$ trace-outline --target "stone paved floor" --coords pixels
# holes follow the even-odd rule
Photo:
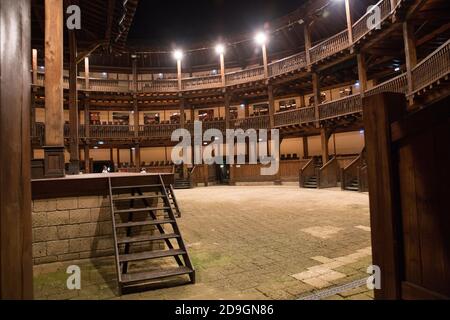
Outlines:
[[[316,190],[300,189],[295,186],[242,186],[238,187],[218,186],[175,191],[184,216],[179,222],[193,262],[197,270],[197,284],[167,288],[121,296],[122,299],[295,299],[367,277],[366,269],[371,263],[368,195],[354,192],[344,192],[338,189]],[[114,261],[110,258],[73,263],[60,263],[35,267],[35,296],[39,299],[105,299],[118,298],[116,294]],[[82,289],[78,291],[68,291],[65,284],[67,279],[66,268],[72,264],[80,265],[82,272]],[[373,295],[364,286],[331,296],[326,299],[372,299]],[[181,283],[175,279],[174,284]]]

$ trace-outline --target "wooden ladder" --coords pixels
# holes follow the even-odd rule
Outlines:
[[[188,275],[191,283],[195,283],[195,271],[180,232],[163,177],[158,175],[159,184],[144,185],[114,186],[113,178],[109,177],[109,185],[111,212],[116,265],[119,291],[120,296],[125,288],[138,287],[150,284],[172,277]],[[139,265],[146,261],[151,262],[158,259],[171,258],[172,256],[175,260],[177,267],[165,267],[152,263],[152,266]],[[154,250],[143,245],[151,246],[157,241],[165,243],[165,250]],[[168,233],[166,229],[172,229]],[[162,206],[158,205],[162,202]]]

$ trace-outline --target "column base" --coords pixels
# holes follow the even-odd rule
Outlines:
[[[56,178],[65,177],[65,165],[64,150],[65,150],[64,146],[43,146],[45,158],[44,159],[44,174],[45,178]]]

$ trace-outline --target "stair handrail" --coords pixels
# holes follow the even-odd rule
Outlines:
[[[120,284],[122,281],[122,276],[120,267],[119,256],[120,252],[117,243],[118,243],[116,226],[114,208],[113,196],[112,187],[112,181],[110,176],[108,177],[109,191],[110,200],[111,212],[112,225],[114,244],[114,248],[116,264],[116,269],[118,281],[118,286],[120,289]]]
[[[300,187],[303,187],[305,183],[306,172],[307,172],[311,171],[311,167],[313,171],[315,170],[315,166],[313,165],[317,162],[315,162],[315,158],[313,157],[302,167],[300,168],[299,177],[299,181]]]
[[[346,166],[345,167],[341,169],[341,186],[342,190],[345,190],[347,186],[347,177],[348,173],[352,170],[358,170],[362,161],[362,154],[364,153],[360,153],[357,157]]]
[[[332,187],[337,186],[337,176],[338,172],[337,163],[337,157],[333,156],[330,160],[321,167],[319,168],[318,181],[318,186],[321,187]],[[334,171],[334,173],[331,177],[331,183],[329,178],[330,176],[329,174],[325,180],[324,174],[325,175],[330,170]],[[324,180],[328,184],[324,185],[323,184]],[[336,166],[333,170],[332,166]]]

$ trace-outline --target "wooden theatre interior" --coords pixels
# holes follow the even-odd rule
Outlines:
[[[114,217],[113,191],[138,185],[132,196],[153,191],[167,197],[170,218],[176,219],[177,207],[173,189],[261,182],[279,184],[296,181],[300,188],[327,188],[340,186],[344,191],[369,192],[371,213],[373,260],[382,270],[382,289],[375,292],[376,299],[450,299],[450,216],[448,212],[450,148],[449,139],[450,3],[446,0],[334,0],[300,1],[298,9],[265,25],[255,43],[254,34],[237,34],[216,43],[194,43],[183,48],[169,45],[163,48],[149,45],[129,36],[140,0],[2,0],[0,5],[2,45],[0,55],[1,86],[0,91],[1,188],[0,219],[0,299],[32,299],[32,267],[31,202],[37,199],[97,195],[109,196]],[[280,169],[275,176],[260,176],[262,164],[232,165],[175,165],[170,155],[177,142],[171,141],[172,131],[182,128],[194,133],[194,121],[201,121],[204,130],[218,129],[225,134],[227,129],[278,129],[280,134]],[[66,8],[73,5],[81,9],[81,30],[66,28]],[[181,238],[177,261],[194,282],[193,269]],[[143,280],[128,275],[121,264],[118,268],[123,283]],[[99,174],[105,166],[122,177],[115,180]],[[248,157],[248,145],[241,150]]]

